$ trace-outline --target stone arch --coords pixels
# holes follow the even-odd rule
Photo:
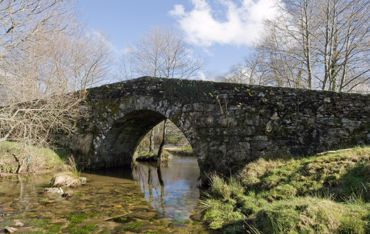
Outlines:
[[[171,120],[182,132],[194,150],[197,147],[194,147],[195,143],[191,137],[194,134],[183,128],[182,124],[169,116],[166,116],[158,111],[146,109],[141,109],[139,110],[134,110],[120,115],[120,117],[114,120],[110,128],[106,133],[103,140],[101,141],[100,146],[97,150],[101,163],[104,163],[106,168],[123,166],[132,164],[132,159],[137,147],[143,138],[151,129],[164,120],[167,119]]]
[[[199,81],[144,77],[139,79],[101,86],[88,90],[88,98],[81,109],[84,114],[78,124],[78,134],[70,139],[56,136],[62,145],[67,145],[77,157],[79,165],[87,169],[105,168],[122,165],[125,160],[121,156],[109,153],[113,146],[109,140],[119,137],[119,128],[129,120],[130,113],[137,111],[151,110],[150,119],[156,122],[165,116],[173,122],[184,134],[192,146],[194,152],[197,156],[201,177],[214,172],[227,176],[238,173],[246,163],[261,157],[273,157],[281,155],[295,156],[312,154],[319,152],[358,145],[370,144],[370,96],[366,95],[325,92],[285,88],[269,87]],[[116,135],[109,135],[116,130]],[[153,123],[147,122],[149,128]]]

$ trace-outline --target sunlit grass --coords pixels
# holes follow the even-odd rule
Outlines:
[[[20,143],[14,142],[0,142],[0,173],[7,173],[12,174],[17,173],[18,170],[21,173],[33,173],[63,169],[66,157],[66,153],[57,151],[49,148],[32,146],[33,145],[25,145]]]
[[[247,165],[239,177],[226,180],[216,176],[211,178],[212,185],[208,196],[202,203],[204,210],[204,219],[212,229],[232,230],[236,233],[242,233],[246,230],[253,233],[370,233],[370,147],[359,147],[351,149],[330,152],[315,156],[295,159],[260,159]]]

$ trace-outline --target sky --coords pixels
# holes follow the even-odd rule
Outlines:
[[[279,11],[274,3],[279,0],[152,0],[78,0],[77,5],[78,17],[88,29],[103,34],[111,45],[116,55],[123,54],[126,48],[133,45],[152,29],[158,27],[172,28],[178,31],[193,50],[195,55],[204,61],[204,73],[210,76],[221,75],[229,71],[232,66],[242,62],[244,58],[248,56],[256,45],[260,42],[266,33],[262,22],[267,19],[272,19],[278,15]]]

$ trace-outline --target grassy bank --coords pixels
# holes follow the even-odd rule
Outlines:
[[[337,151],[300,159],[276,160],[261,159],[246,166],[240,176],[226,181],[216,176],[212,180],[212,186],[208,198],[203,200],[203,206],[205,210],[203,218],[212,229],[221,230],[226,233],[242,233],[246,231],[252,233],[365,233],[370,233],[370,147],[363,147]]]
[[[0,175],[22,174],[25,173],[44,173],[56,171],[61,171],[66,169],[65,160],[68,155],[64,152],[60,151],[56,151],[49,148],[31,146],[13,142],[0,142]]]
[[[193,150],[191,146],[192,145],[184,145],[180,146],[166,147],[164,150],[170,154],[178,156],[194,156]]]
[[[190,145],[187,145],[183,146],[173,146],[169,147],[165,146],[163,149],[161,159],[162,161],[166,161],[170,160],[173,155],[178,156],[193,156],[193,151]],[[158,159],[157,150],[155,152],[151,152],[140,150],[142,151],[135,152],[135,153],[134,157],[136,161],[143,162],[157,162]]]

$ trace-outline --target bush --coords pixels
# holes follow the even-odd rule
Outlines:
[[[219,229],[225,226],[241,221],[243,221],[245,217],[244,216],[240,211],[234,209],[234,204],[227,202],[223,202],[222,200],[212,199],[206,199],[202,204],[203,207],[207,210],[204,215],[202,220],[206,221],[211,229]]]

